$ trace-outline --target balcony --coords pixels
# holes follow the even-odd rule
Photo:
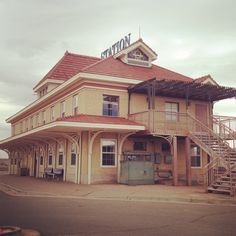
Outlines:
[[[149,110],[149,111],[140,112],[129,115],[129,119],[145,126],[148,131],[148,132],[157,134],[158,135],[171,135],[186,136],[188,133],[190,128],[193,124],[191,125],[189,117],[187,113],[166,112],[164,111]]]
[[[203,124],[191,115],[187,113],[168,112],[164,111],[150,110],[148,111],[140,112],[129,115],[129,119],[145,126],[148,132],[153,134],[160,135],[170,135],[185,136],[189,134],[189,132],[199,133],[203,133],[207,131],[207,129],[214,130],[214,133],[216,133],[223,138],[236,139],[236,117],[232,117],[214,116],[207,120],[207,124]]]

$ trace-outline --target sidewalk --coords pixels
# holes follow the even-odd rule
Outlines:
[[[125,185],[113,184],[85,185],[80,185],[71,183],[47,180],[43,179],[36,179],[32,177],[23,177],[8,175],[0,175],[0,190],[12,196],[51,197],[66,198],[89,199],[123,200],[130,201],[141,201],[164,202],[201,203],[207,204],[236,205],[236,197],[231,197],[227,195],[215,194],[209,194],[204,191],[203,187],[195,186],[194,187],[180,186],[152,185],[130,186]]]

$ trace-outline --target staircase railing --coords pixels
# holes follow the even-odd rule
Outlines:
[[[205,175],[205,187],[207,188],[212,185],[218,181],[220,176],[224,175],[229,177],[230,190],[232,195],[235,194],[235,190],[236,186],[232,179],[232,170],[236,168],[236,162],[231,163],[231,155],[234,151],[225,138],[225,136],[219,135],[195,118],[189,114],[188,116],[191,121],[190,124],[194,127],[190,127],[190,138],[212,157],[213,157],[211,161],[205,166],[204,177]],[[212,146],[215,146],[216,150],[213,150]]]
[[[212,117],[213,123],[213,129],[215,133],[220,134],[218,135],[224,139],[227,139],[232,149],[236,150],[236,118],[234,117],[215,116]]]

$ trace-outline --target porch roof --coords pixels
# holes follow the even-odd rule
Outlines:
[[[135,93],[148,94],[158,96],[165,96],[177,98],[183,98],[196,100],[209,101],[217,101],[225,99],[230,98],[236,97],[236,88],[220,86],[219,85],[205,84],[194,81],[186,81],[168,80],[164,79],[160,80],[156,80],[154,77],[153,79],[146,81],[140,83],[129,87],[128,89],[129,93]]]
[[[123,133],[128,132],[135,132],[145,130],[145,126],[144,126],[133,121],[130,121],[124,118],[118,117],[104,117],[84,115],[79,115],[77,116],[72,116],[59,119],[55,121],[28,131],[8,138],[0,141],[0,150],[8,149],[12,147],[19,146],[26,144],[40,143],[52,140],[59,137],[63,137],[63,134],[71,135],[83,131],[92,131],[115,132]]]

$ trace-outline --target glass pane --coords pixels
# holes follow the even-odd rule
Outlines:
[[[191,159],[191,166],[194,167],[200,167],[201,165],[200,156],[192,156]]]
[[[105,153],[104,155],[103,153],[102,165],[115,165],[115,155],[113,154],[109,154]]]

